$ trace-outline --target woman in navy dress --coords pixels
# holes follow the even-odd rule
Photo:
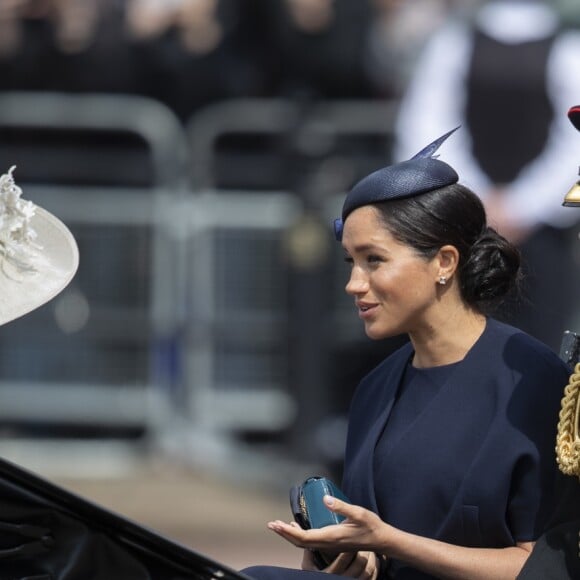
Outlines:
[[[490,317],[490,312],[518,284],[520,263],[518,250],[488,225],[480,198],[459,183],[456,170],[433,156],[451,131],[408,160],[379,170],[366,177],[349,192],[334,228],[352,272],[345,291],[353,298],[367,335],[373,340],[406,333],[411,340],[372,371],[359,385],[351,406],[342,488],[353,504],[326,496],[326,507],[347,517],[344,523],[316,530],[303,530],[294,522],[271,521],[268,528],[304,550],[302,570],[255,566],[243,572],[260,580],[322,578],[320,572],[363,579],[391,578],[399,580],[445,578],[467,580],[516,578],[554,508],[558,471],[554,457],[557,417],[569,370],[558,356],[537,340]],[[315,548],[340,554],[324,571],[318,571],[311,554]]]

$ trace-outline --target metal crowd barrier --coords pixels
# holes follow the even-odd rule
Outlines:
[[[242,429],[273,431],[287,428],[294,417],[294,404],[285,384],[288,363],[285,359],[288,285],[282,245],[284,234],[300,214],[301,204],[295,195],[281,194],[264,199],[262,195],[245,192],[221,194],[206,192],[192,200],[187,245],[188,264],[187,273],[187,328],[184,338],[185,376],[190,394],[188,415],[196,426],[214,430],[238,430]]]
[[[3,427],[0,454],[26,463],[28,455],[54,464],[56,455],[70,453],[70,443],[83,443],[92,453],[81,453],[68,467],[82,470],[81,456],[91,466],[113,461],[116,453],[95,451],[95,442],[115,441],[115,450],[125,443],[129,449],[154,437],[172,415],[173,359],[180,322],[176,310],[178,272],[177,274],[173,205],[183,193],[184,165],[187,147],[180,124],[169,110],[155,101],[136,97],[34,93],[0,93],[0,158],[6,169],[14,163],[16,181],[23,189],[23,196],[53,212],[69,226],[78,241],[81,257],[79,271],[70,286],[52,302],[7,327],[0,337],[0,423]],[[56,453],[42,452],[52,444]]]

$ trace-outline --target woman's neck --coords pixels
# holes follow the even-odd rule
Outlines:
[[[486,319],[484,315],[472,309],[460,309],[423,328],[417,332],[410,333],[410,339],[415,351],[412,363],[416,368],[426,368],[449,364],[461,361],[480,337],[486,327]]]

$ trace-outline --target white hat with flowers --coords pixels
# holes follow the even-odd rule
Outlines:
[[[12,173],[16,167],[11,167],[7,174],[0,175],[0,324],[4,324],[21,316],[48,302],[67,286],[77,270],[79,258],[77,245],[73,236],[66,226],[52,214],[29,201],[21,199],[22,189],[15,183]]]

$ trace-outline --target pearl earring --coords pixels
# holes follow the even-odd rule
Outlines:
[[[444,276],[440,276],[438,282],[441,285],[445,285],[447,281],[447,278]]]

